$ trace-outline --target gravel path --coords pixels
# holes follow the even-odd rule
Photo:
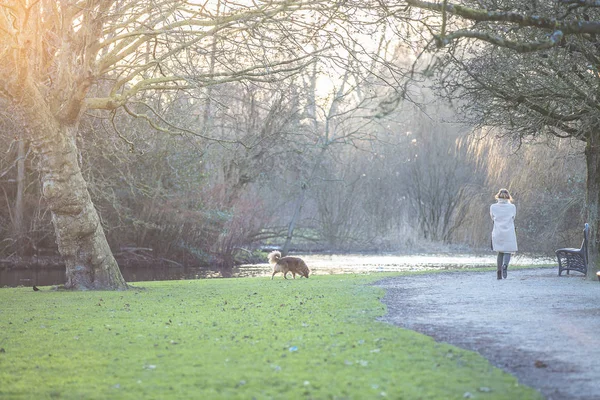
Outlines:
[[[568,276],[557,277],[557,268],[509,270],[508,279],[497,281],[495,272],[458,272],[399,277],[382,280],[377,284],[387,291],[382,301],[388,308],[388,314],[381,320],[429,335],[436,340],[478,352],[496,366],[516,376],[521,383],[537,389],[549,400],[570,399],[584,400],[600,399],[600,284],[596,281],[585,281],[578,272]]]

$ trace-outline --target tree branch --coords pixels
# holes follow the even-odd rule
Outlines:
[[[445,36],[435,35],[436,44],[438,47],[442,47],[459,38],[472,38],[485,41],[496,46],[508,48],[516,51],[520,53],[534,52],[551,48],[560,43],[563,37],[563,32],[559,30],[552,33],[547,40],[534,41],[530,42],[513,41],[505,39],[499,36],[488,33],[466,30],[459,30]]]
[[[406,0],[408,5],[422,9],[426,9],[440,13],[444,11],[449,13],[471,21],[482,22],[504,22],[517,25],[523,27],[534,27],[548,30],[554,32],[561,31],[564,35],[577,34],[585,34],[600,33],[600,21],[588,21],[574,20],[564,21],[557,18],[534,15],[528,15],[515,12],[501,11],[491,11],[484,9],[477,9],[454,4],[436,3],[418,0]]]

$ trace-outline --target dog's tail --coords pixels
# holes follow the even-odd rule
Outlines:
[[[276,264],[281,258],[281,252],[279,251],[274,251],[270,253],[269,252],[268,259],[270,264]]]

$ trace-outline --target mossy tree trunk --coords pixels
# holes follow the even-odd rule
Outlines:
[[[596,279],[596,274],[600,269],[600,259],[598,252],[600,249],[600,235],[597,234],[600,227],[599,213],[600,203],[600,132],[593,132],[588,136],[585,153],[587,165],[586,207],[587,206],[586,214],[587,221],[591,227],[588,242],[588,251],[589,257],[587,279]]]
[[[33,150],[38,160],[43,197],[50,210],[55,231],[59,252],[63,256],[66,267],[66,288],[78,290],[99,289],[121,290],[127,287],[106,239],[98,214],[93,204],[80,168],[78,153],[75,141],[78,117],[62,119],[57,118],[44,103],[41,94],[29,85],[30,93],[22,108]]]
[[[91,289],[127,289],[126,284],[106,239],[98,214],[92,202],[79,166],[74,135],[69,128],[59,127],[59,133],[39,143],[40,165],[43,196],[50,206],[59,251],[63,257],[66,265],[67,288],[80,290]]]

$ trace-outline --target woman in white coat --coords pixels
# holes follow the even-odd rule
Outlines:
[[[497,279],[507,278],[507,269],[510,262],[511,254],[517,251],[517,244],[515,227],[514,222],[516,214],[516,208],[512,201],[512,197],[507,189],[500,189],[496,195],[497,203],[490,205],[490,214],[493,221],[492,240],[492,250],[498,252],[497,259]]]

